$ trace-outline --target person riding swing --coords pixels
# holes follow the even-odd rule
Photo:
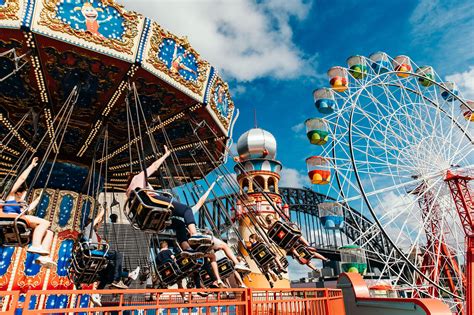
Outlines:
[[[30,165],[22,173],[15,182],[5,201],[0,209],[0,217],[5,218],[15,218],[19,216],[27,222],[28,226],[33,229],[33,233],[31,245],[26,251],[40,255],[34,262],[42,265],[47,268],[53,268],[57,265],[49,256],[54,234],[49,228],[50,226],[50,222],[34,215],[22,214],[24,212],[23,207],[27,207],[27,211],[35,210],[41,199],[42,193],[27,206],[26,201],[25,201],[28,189],[25,182],[31,172],[38,164],[38,158],[34,157]]]
[[[172,228],[175,229],[177,237],[179,242],[188,241],[188,243],[197,244],[210,244],[212,240],[207,235],[203,235],[197,231],[196,224],[192,208],[174,199],[167,196],[156,194],[152,194],[152,198],[173,204],[172,205],[172,216],[183,219],[186,227],[184,231],[171,225]],[[154,174],[162,165],[167,158],[171,155],[171,151],[164,145],[164,152],[163,156],[154,162],[146,169],[146,175],[144,170],[136,175],[130,174],[128,179],[126,195],[130,200],[132,193],[142,189],[148,189],[153,190],[153,187],[145,180]],[[199,255],[199,253],[195,253],[189,248],[183,248],[184,251],[191,256],[195,255]],[[188,240],[187,235],[188,230],[191,236]]]

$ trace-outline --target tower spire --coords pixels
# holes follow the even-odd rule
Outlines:
[[[254,127],[257,128],[258,128],[257,119],[256,107],[255,109],[254,107]]]

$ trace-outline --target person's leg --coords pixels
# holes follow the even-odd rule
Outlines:
[[[196,222],[195,221],[194,215],[192,209],[188,206],[179,202],[175,201],[173,201],[173,216],[178,216],[183,218],[184,222],[188,229],[191,236],[197,234]]]
[[[183,280],[179,280],[177,283],[178,289],[184,289],[183,282]],[[184,301],[186,302],[187,300],[186,293],[181,291],[180,294]]]
[[[240,287],[245,287],[245,285],[241,276],[239,272],[235,271],[234,272],[234,276]]]
[[[239,262],[237,259],[237,258],[229,246],[223,241],[215,237],[213,237],[213,240],[214,244],[213,249],[217,251],[218,250],[223,250],[226,255],[234,264],[235,265],[239,264]]]
[[[51,230],[47,230],[46,233],[45,237],[44,237],[41,245],[45,250],[50,251],[54,235],[54,234]]]
[[[278,255],[275,259],[276,264],[279,269],[283,271],[284,269],[285,271],[285,269],[278,258]]]
[[[316,252],[312,252],[314,258],[315,258],[325,261],[329,261],[329,259],[328,259],[322,255]]]
[[[320,270],[318,268],[313,265],[311,261],[310,260],[307,264],[307,266],[311,268],[312,270],[316,271]]]
[[[216,282],[217,280],[217,285],[222,288],[226,287],[226,286],[220,277],[218,266],[215,254],[211,253],[212,254],[208,254],[209,260],[210,258],[210,263],[212,270],[212,272],[215,276]]]
[[[50,222],[48,221],[35,216],[29,215],[25,215],[24,217],[33,228],[33,235],[32,239],[31,246],[36,248],[40,248],[42,244],[43,239],[45,236],[45,234],[48,229],[50,225]]]
[[[114,275],[113,280],[116,281],[120,281],[122,276],[123,266],[123,254],[119,252],[116,251],[115,254],[115,262]]]

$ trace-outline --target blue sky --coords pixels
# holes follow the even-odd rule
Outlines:
[[[326,70],[335,65],[344,65],[347,57],[357,54],[366,55],[379,50],[384,51],[391,55],[406,54],[418,63],[432,65],[441,76],[456,80],[465,95],[474,96],[474,67],[474,42],[474,1],[446,1],[434,0],[410,1],[341,0],[337,1],[319,0],[271,0],[267,1],[235,0],[120,0],[127,7],[146,14],[176,34],[188,36],[191,43],[203,57],[219,68],[230,85],[234,101],[241,114],[234,131],[235,141],[241,133],[254,126],[254,110],[257,110],[258,126],[272,132],[278,140],[278,157],[287,169],[282,183],[300,186],[307,183],[304,175],[306,168],[303,160],[314,152],[306,140],[300,124],[306,119],[317,114],[312,101],[312,92],[316,87],[327,86]]]

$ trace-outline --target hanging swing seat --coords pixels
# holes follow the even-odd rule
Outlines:
[[[157,270],[158,276],[162,287],[168,287],[173,285],[180,279],[183,274],[176,263],[173,261],[168,261],[158,267]]]
[[[108,244],[104,242],[98,243],[94,243],[87,241],[80,241],[75,244],[71,261],[72,259],[69,269],[69,278],[78,286],[81,284],[91,284],[99,280],[99,272],[106,268],[108,263],[108,259],[107,256],[109,248]]]
[[[233,264],[227,257],[223,257],[217,261],[219,275],[222,281],[228,278],[233,274],[235,270]],[[202,284],[206,287],[208,287],[212,284],[213,280],[211,275],[209,274],[207,270],[203,269],[201,269],[199,273]]]
[[[168,227],[171,223],[171,215],[173,208],[172,202],[173,196],[169,193],[145,189],[132,191],[125,208],[125,214],[134,228],[151,233],[159,233]]]
[[[11,217],[7,218],[3,217],[4,218],[0,218],[0,246],[8,246],[23,247],[28,245],[31,241],[32,234],[32,230],[24,219]]]
[[[270,228],[268,231],[268,236],[275,244],[284,249],[292,248],[294,245],[301,236],[301,232],[298,230],[285,223],[280,221],[276,221]]]
[[[289,264],[289,262],[286,257],[281,257],[280,259],[280,263],[285,269],[288,268]]]
[[[269,265],[273,263],[275,259],[275,255],[271,252],[266,244],[262,242],[259,243],[253,246],[249,253],[253,260],[262,268],[264,268]]]
[[[176,255],[176,264],[183,275],[188,275],[202,267],[204,263],[204,259],[200,258],[196,259],[182,254],[184,252],[181,252]]]
[[[311,251],[308,250],[307,246],[303,244],[299,244],[295,249],[295,250],[298,255],[298,260],[300,263],[302,259],[303,260],[310,261],[314,256]]]

